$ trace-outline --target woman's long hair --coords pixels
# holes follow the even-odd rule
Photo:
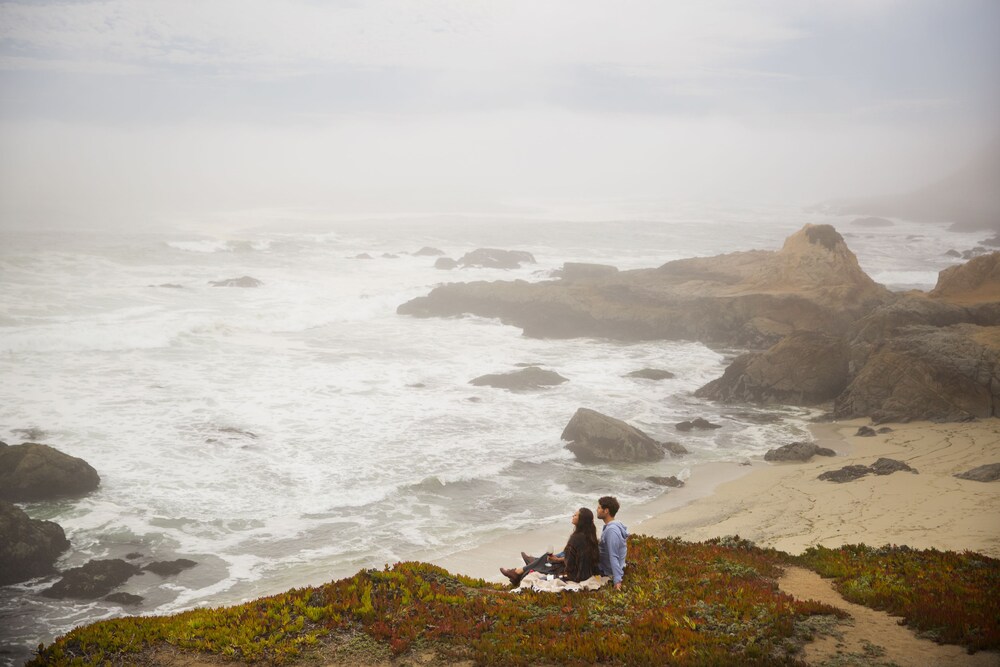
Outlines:
[[[599,553],[599,545],[596,533],[596,529],[593,512],[587,508],[579,508],[577,522],[575,527],[574,534],[581,533],[585,537],[590,558],[596,563]]]

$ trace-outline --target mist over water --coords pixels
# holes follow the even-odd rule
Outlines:
[[[700,464],[758,457],[774,445],[807,437],[805,409],[775,409],[781,420],[762,425],[746,407],[727,408],[693,398],[692,391],[720,374],[735,350],[713,350],[689,341],[618,342],[598,339],[542,340],[523,337],[518,329],[485,318],[419,319],[395,315],[396,306],[446,281],[546,279],[566,261],[606,263],[623,269],[653,267],[673,259],[751,249],[775,249],[805,222],[836,224],[871,277],[895,289],[932,288],[938,271],[955,262],[943,253],[972,247],[981,236],[904,222],[876,231],[849,226],[848,219],[773,207],[754,211],[715,211],[650,222],[583,223],[513,220],[501,223],[449,218],[348,223],[297,231],[281,226],[219,236],[179,234],[2,233],[0,249],[0,439],[14,444],[28,439],[20,429],[40,429],[38,440],[91,463],[103,477],[99,490],[81,499],[25,504],[28,514],[63,525],[72,546],[57,565],[62,569],[139,552],[143,562],[186,557],[200,565],[175,577],[136,576],[121,589],[146,597],[137,609],[104,602],[50,601],[36,595],[52,578],[0,589],[0,645],[18,659],[79,623],[130,613],[166,613],[201,605],[221,605],[350,574],[362,567],[450,553],[528,527],[563,520],[569,510],[612,492],[629,508],[664,492],[644,477],[675,474],[697,484]],[[625,420],[660,440],[680,441],[692,453],[650,465],[580,465],[558,437],[577,407],[589,407]],[[412,254],[422,246],[436,246],[454,259],[479,246],[531,251],[539,262],[514,270],[434,270],[434,258]],[[478,375],[514,371],[522,363],[555,370],[570,381],[548,389],[518,393],[467,384]],[[700,415],[724,425],[715,432],[678,434],[672,424]],[[256,289],[210,287],[209,282],[248,275],[264,283]],[[668,369],[676,378],[655,382],[624,376],[645,367]]]

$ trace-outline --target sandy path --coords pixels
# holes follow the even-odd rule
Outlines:
[[[1000,667],[1000,652],[979,652],[970,656],[963,648],[952,645],[939,645],[930,640],[920,638],[910,629],[898,624],[899,618],[846,601],[833,588],[831,580],[824,579],[814,572],[802,568],[789,567],[778,583],[782,590],[801,600],[817,600],[847,611],[853,620],[838,627],[841,637],[819,636],[804,647],[806,662],[811,665],[833,664],[838,665],[870,665],[895,664],[902,667]]]

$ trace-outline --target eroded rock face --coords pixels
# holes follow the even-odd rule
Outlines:
[[[530,366],[513,372],[502,374],[488,374],[473,379],[469,383],[478,386],[488,386],[512,390],[529,390],[549,386],[554,386],[568,381],[566,378],[553,371],[547,370],[534,366]]]
[[[844,339],[813,331],[799,331],[791,334],[765,352],[740,355],[727,369],[721,377],[696,390],[695,396],[728,402],[772,403],[809,405],[831,400],[841,393],[848,383],[849,351]]]
[[[988,482],[1000,480],[1000,462],[991,464],[983,465],[953,476],[966,480],[984,482]]]
[[[481,248],[465,254],[457,261],[461,265],[467,267],[476,267],[510,269],[519,268],[522,263],[536,263],[534,256],[530,252],[509,250]]]
[[[961,421],[979,417],[983,418],[1000,415],[1000,328],[963,324],[943,328],[911,327],[882,343],[872,351],[847,388],[835,401],[835,413],[840,419],[867,416],[878,422],[920,420]]]
[[[100,477],[94,468],[81,459],[67,455],[47,445],[34,443],[26,443],[19,445],[0,445],[0,498],[16,502],[41,500],[65,496],[75,496],[85,494],[97,488],[100,482]]]
[[[804,462],[810,460],[814,455],[827,456],[835,456],[835,452],[828,448],[824,448],[820,447],[814,443],[798,442],[794,442],[789,444],[770,450],[765,454],[764,459],[767,461],[797,461]]]
[[[62,528],[54,522],[31,519],[23,510],[8,502],[0,500],[0,586],[24,581],[53,572],[54,563],[61,553],[71,546]]]
[[[962,302],[971,302],[982,301],[995,302],[1000,301],[1000,252],[992,252],[974,258],[963,264],[948,268],[940,272],[936,287],[930,293],[931,298],[944,299],[956,299]]]
[[[51,587],[41,592],[43,596],[53,598],[95,599],[105,596],[133,576],[141,572],[140,568],[119,559],[93,560],[83,566],[63,571],[62,578]]]
[[[640,430],[622,421],[587,408],[579,408],[565,428],[561,436],[562,440],[568,441],[567,448],[582,462],[588,463],[603,462],[644,462],[660,460],[664,457],[664,448],[661,444]]]

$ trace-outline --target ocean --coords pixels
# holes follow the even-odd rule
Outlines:
[[[892,227],[862,228],[841,217],[790,207],[727,210],[688,208],[643,221],[579,222],[446,216],[261,225],[217,233],[0,232],[0,441],[41,441],[89,462],[103,478],[99,490],[82,498],[21,504],[31,517],[58,521],[73,545],[57,564],[62,569],[139,552],[138,563],[187,557],[199,565],[176,576],[137,575],[121,589],[145,597],[135,608],[102,601],[51,601],[38,595],[54,577],[0,588],[0,664],[21,664],[36,647],[80,624],[128,614],[165,614],[195,607],[229,604],[409,559],[452,553],[530,527],[563,522],[573,509],[614,493],[626,508],[671,492],[644,479],[650,475],[675,475],[697,484],[700,465],[757,458],[776,445],[807,438],[808,409],[774,407],[760,412],[780,417],[769,424],[746,406],[723,407],[693,398],[692,391],[719,375],[737,350],[713,350],[695,341],[618,342],[598,339],[541,340],[522,337],[520,330],[486,318],[419,319],[396,315],[396,306],[445,282],[481,280],[545,280],[566,261],[611,264],[623,269],[655,267],[674,259],[754,249],[776,249],[806,222],[835,224],[870,276],[892,289],[932,288],[939,270],[959,262],[944,252],[972,248],[986,233],[957,233],[940,226],[897,221]],[[560,432],[578,407],[589,407],[631,423],[658,439],[679,441],[692,453],[649,465],[582,465],[560,442]],[[435,257],[414,254],[423,246],[438,247],[452,259],[478,247],[527,250],[538,260],[514,270],[433,268]],[[477,375],[515,371],[518,364],[535,364],[558,372],[570,381],[548,389],[520,393],[468,384]],[[701,415],[724,426],[713,432],[678,433],[672,424]],[[263,282],[259,288],[213,287],[208,283],[247,275]],[[646,367],[670,370],[676,377],[656,382],[625,376]]]

